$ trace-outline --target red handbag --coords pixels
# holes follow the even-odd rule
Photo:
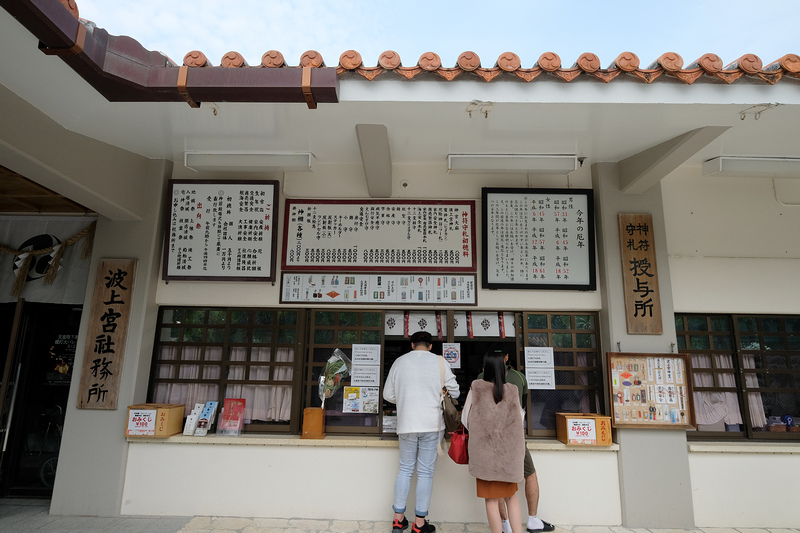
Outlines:
[[[450,433],[451,437],[451,441],[448,454],[456,464],[468,464],[469,462],[468,444],[469,434],[465,427],[460,424],[456,431]]]

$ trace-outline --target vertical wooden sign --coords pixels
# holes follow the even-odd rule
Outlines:
[[[655,245],[653,235],[652,214],[618,214],[626,321],[628,334],[662,334],[663,330]]]
[[[80,380],[77,408],[84,409],[116,410],[117,406],[123,361],[131,308],[136,263],[136,259],[102,259],[97,271]]]

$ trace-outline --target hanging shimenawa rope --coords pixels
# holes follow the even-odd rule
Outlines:
[[[55,282],[62,258],[68,247],[83,239],[80,256],[82,260],[89,258],[92,252],[96,220],[71,237],[59,244],[46,248],[24,252],[0,244],[0,251],[22,258],[21,262],[16,273],[16,277],[11,292],[11,296],[18,297],[24,289],[27,279],[27,275],[35,256],[54,252],[43,280],[46,285],[50,285]]]

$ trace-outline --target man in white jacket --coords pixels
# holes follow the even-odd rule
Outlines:
[[[438,444],[444,434],[444,424],[441,405],[442,389],[439,356],[430,352],[432,345],[432,338],[429,332],[419,331],[410,336],[412,350],[400,357],[393,364],[385,382],[383,395],[384,399],[397,405],[397,431],[399,443],[399,468],[395,484],[393,508],[394,512],[393,533],[400,533],[409,526],[405,516],[406,502],[415,465],[417,469],[415,520],[412,527],[412,533],[434,533],[435,527],[426,520],[432,491],[432,480],[436,464]],[[444,364],[445,378],[444,385],[451,397],[456,398],[460,395],[458,385],[449,365]]]

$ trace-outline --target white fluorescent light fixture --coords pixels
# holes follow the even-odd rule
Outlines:
[[[529,174],[550,174],[565,175],[577,170],[577,156],[571,155],[504,154],[449,154],[448,159],[448,173],[506,173]]]
[[[185,151],[185,166],[196,171],[211,171],[246,172],[269,171],[296,172],[313,172],[315,167],[315,156],[310,153],[278,153],[247,151]]]
[[[800,178],[800,158],[770,158],[721,156],[705,161],[702,165],[702,176],[707,177],[711,176],[730,177],[788,178]]]

